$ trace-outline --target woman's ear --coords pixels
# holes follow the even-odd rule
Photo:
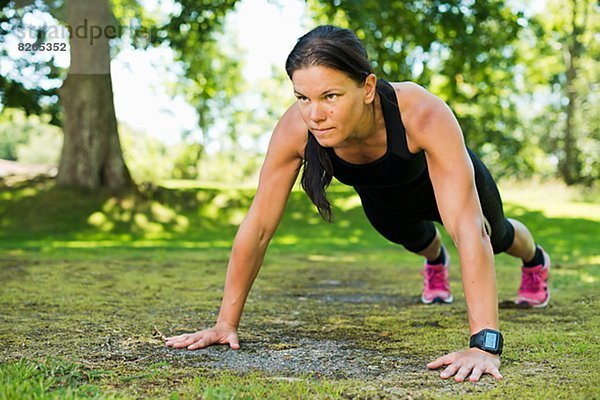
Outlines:
[[[365,104],[369,104],[373,102],[375,97],[376,91],[377,78],[376,78],[375,74],[371,73],[365,79],[365,83],[363,89],[364,89],[365,99]]]

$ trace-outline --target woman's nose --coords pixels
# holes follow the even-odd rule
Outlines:
[[[310,118],[313,122],[317,122],[321,121],[325,119],[326,115],[321,108],[316,102],[312,107],[310,111]]]

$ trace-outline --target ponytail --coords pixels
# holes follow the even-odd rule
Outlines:
[[[312,133],[309,132],[304,154],[303,167],[303,171],[301,179],[301,185],[313,203],[317,208],[320,215],[326,222],[332,222],[332,216],[331,205],[328,199],[325,191],[331,182],[333,174],[333,170],[330,158],[325,148],[319,145]]]

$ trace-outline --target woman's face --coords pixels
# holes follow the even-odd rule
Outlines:
[[[310,67],[297,70],[292,74],[292,82],[303,120],[321,146],[328,147],[333,147],[356,135],[355,129],[361,123],[367,104],[371,103],[373,99],[365,85],[360,86],[352,79],[345,74],[337,70],[322,66],[310,66]]]

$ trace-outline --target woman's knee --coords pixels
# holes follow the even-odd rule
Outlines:
[[[438,229],[434,226],[431,233],[427,236],[423,236],[423,235],[419,238],[420,240],[408,243],[401,243],[407,250],[417,254],[424,255],[426,256],[430,253],[434,253],[438,254],[442,243],[441,240],[441,235]]]
[[[515,228],[509,219],[504,218],[503,226],[499,228],[492,228],[492,235],[490,238],[494,254],[497,254],[505,252],[514,245],[515,237]]]

